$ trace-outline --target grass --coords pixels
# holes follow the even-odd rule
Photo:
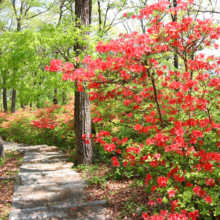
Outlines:
[[[7,159],[13,158],[17,158],[15,159],[19,162],[22,162],[23,160],[23,156],[19,157],[18,156],[18,152],[9,150],[6,150],[5,153],[5,159],[1,158],[0,159],[0,166],[1,166],[7,162],[9,160]]]

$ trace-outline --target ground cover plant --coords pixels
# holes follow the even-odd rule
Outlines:
[[[12,151],[5,150],[5,160],[1,159],[0,160],[0,219],[3,220],[7,220],[8,218],[8,214],[11,210],[12,198],[14,188],[14,184],[15,178],[17,174],[18,173],[23,159],[24,153],[23,153]]]
[[[207,57],[201,51],[208,46],[216,50],[219,46],[215,41],[220,37],[220,26],[210,19],[194,19],[188,15],[188,9],[193,2],[178,1],[178,7],[172,8],[169,1],[160,1],[141,10],[138,15],[133,15],[132,19],[147,19],[148,27],[145,34],[139,34],[135,32],[131,34],[121,34],[119,38],[106,43],[100,42],[96,48],[100,58],[93,60],[90,55],[82,61],[87,64],[87,70],[80,68],[73,71],[73,65],[68,63],[63,66],[61,61],[51,63],[57,71],[64,71],[63,79],[77,81],[78,91],[83,91],[87,80],[90,98],[95,107],[93,123],[97,123],[95,139],[96,147],[100,146],[100,155],[106,155],[105,151],[113,155],[112,163],[116,168],[116,173],[129,172],[141,176],[146,191],[157,196],[149,197],[148,204],[155,209],[141,213],[143,219],[216,219],[220,217],[219,183],[220,177],[219,168],[220,155],[219,151],[220,143],[220,125],[219,121],[220,95],[220,83],[219,70],[220,58],[213,55]],[[179,14],[178,20],[174,22],[166,20],[162,22],[163,17],[168,14],[174,15]],[[174,68],[172,58],[173,54],[177,54],[180,60],[180,65],[178,69]],[[81,137],[88,143],[92,134],[85,134]]]

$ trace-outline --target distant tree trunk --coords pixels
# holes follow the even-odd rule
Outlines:
[[[5,114],[8,110],[7,103],[7,88],[3,88],[3,107]]]
[[[98,9],[99,21],[99,32],[101,32],[102,16],[101,9],[101,7],[100,0],[97,1],[98,5]]]
[[[11,113],[15,113],[16,97],[16,91],[13,87],[12,91],[12,95],[11,108]]]
[[[17,18],[17,31],[20,32],[21,30],[21,24],[22,26],[21,22],[21,18]]]
[[[75,165],[84,164],[88,164],[92,162],[93,154],[93,144],[91,139],[89,138],[92,132],[91,126],[90,105],[87,94],[83,91],[84,92],[75,92],[75,111],[74,113],[75,127],[76,149],[77,147],[76,161]],[[86,26],[90,24],[91,20],[92,0],[75,0],[75,12],[76,16],[80,19],[81,24]],[[90,142],[86,144],[85,143],[85,142],[82,138],[82,134],[86,134],[86,139]],[[76,53],[78,49],[79,50],[86,50],[78,45],[75,45]],[[84,85],[84,91],[86,89]],[[86,68],[86,66],[83,67]],[[80,28],[80,23],[79,26]]]
[[[7,93],[6,80],[7,74],[6,72],[3,76],[3,107],[5,114],[8,110],[7,101]]]
[[[0,158],[5,158],[4,148],[3,143],[3,142],[0,134]]]
[[[54,94],[53,101],[54,105],[57,105],[58,104],[57,95],[57,89],[54,89]]]
[[[177,70],[179,66],[178,56],[176,52],[174,55],[174,66]],[[177,14],[176,12],[173,16],[172,14],[172,20],[173,22],[177,22]],[[173,7],[177,7],[177,0],[173,0]],[[176,72],[177,74],[177,71]]]
[[[62,100],[62,104],[65,105],[66,103],[66,94],[64,90],[63,89]]]

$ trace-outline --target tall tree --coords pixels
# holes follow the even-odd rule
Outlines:
[[[48,11],[53,6],[55,2],[52,2],[49,7],[45,7],[44,2],[45,1],[38,1],[34,0],[30,1],[26,0],[20,1],[22,0],[11,0],[11,5],[13,9],[14,15],[14,17],[16,21],[16,31],[18,32],[22,31],[23,25],[24,25],[26,21],[30,20]],[[15,113],[16,98],[17,94],[16,87],[13,87],[12,90],[12,95],[11,112]],[[18,69],[14,69],[13,71],[13,75],[14,77],[17,73]]]
[[[86,86],[85,84],[84,89],[84,91],[79,91],[75,92],[75,113],[74,111],[75,129],[76,147],[77,151],[76,160],[76,165],[83,164],[87,164],[92,162],[93,154],[93,144],[91,139],[90,138],[91,132],[92,134],[91,127],[91,126],[90,103],[91,102],[89,102],[87,93],[85,92]],[[92,0],[75,0],[75,9],[76,19],[79,19],[80,23],[76,24],[80,27],[81,25],[88,26],[91,22]],[[77,44],[76,46],[75,44],[75,51],[84,50],[87,48],[81,46]],[[86,139],[88,140],[88,144],[82,139],[82,135],[83,135],[86,134]],[[85,64],[83,67],[86,68]]]
[[[4,160],[5,156],[5,155],[3,143],[1,136],[0,134],[0,158],[3,158]]]

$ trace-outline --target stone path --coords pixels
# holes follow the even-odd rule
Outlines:
[[[12,206],[12,210],[9,215],[9,220],[55,220],[59,219],[66,220],[104,220],[108,219],[105,215],[104,201],[88,202],[84,202],[85,197],[84,188],[86,185],[85,181],[81,179],[79,174],[75,171],[71,170],[72,164],[68,159],[65,154],[56,147],[50,147],[46,145],[30,146],[21,144],[17,144],[8,142],[4,142],[4,146],[6,150],[8,149],[21,151],[25,151],[24,159],[15,183]]]

